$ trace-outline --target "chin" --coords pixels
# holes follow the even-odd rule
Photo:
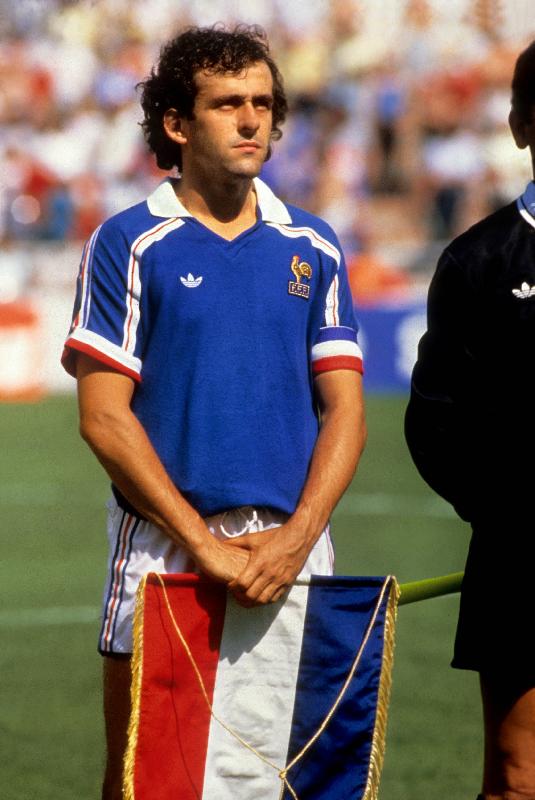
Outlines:
[[[260,173],[264,164],[265,158],[260,159],[256,159],[231,165],[228,171],[232,174],[238,177],[249,178],[257,177]]]

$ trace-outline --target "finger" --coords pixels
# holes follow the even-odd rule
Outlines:
[[[271,533],[271,531],[267,532],[259,532],[248,534],[244,534],[227,539],[222,540],[225,545],[236,546],[250,549],[255,545],[264,543],[267,537],[267,533]]]
[[[265,590],[257,597],[256,604],[270,604],[278,602],[290,588],[285,584],[271,584],[265,588]]]
[[[239,584],[236,588],[236,592],[245,596],[254,603],[258,602],[258,598],[265,592],[269,585],[269,582],[265,576],[259,575],[251,584],[241,587]]]
[[[251,585],[243,589],[239,585],[235,586],[229,583],[227,587],[231,592],[237,601],[244,607],[251,607],[259,604],[259,596],[270,597],[274,593],[268,589],[269,585],[265,578],[259,577]],[[269,601],[265,600],[262,604]]]
[[[223,544],[225,547],[229,547],[245,549],[249,550],[252,548],[252,544],[251,544],[248,539],[245,535],[243,536],[238,536],[234,538],[230,539],[223,540]]]
[[[255,576],[251,583],[243,582],[238,578],[227,586],[236,598],[240,598],[240,602],[243,604],[257,605],[261,596],[263,597],[262,603],[269,602],[269,599],[278,588],[279,583],[273,584],[273,581],[267,576],[261,574]]]
[[[277,602],[283,598],[285,594],[289,591],[290,587],[288,586],[282,586],[271,598],[270,602],[273,603]]]
[[[262,572],[262,567],[255,564],[252,556],[250,556],[248,561],[244,568],[234,579],[229,585],[229,588],[233,591],[244,593],[248,592],[252,585],[261,578]],[[264,584],[267,582],[265,579]]]
[[[287,583],[282,584],[279,580],[275,581],[264,582],[264,584],[257,582],[250,587],[246,592],[236,592],[234,596],[239,596],[242,605],[265,605],[277,602],[288,590],[290,587]]]

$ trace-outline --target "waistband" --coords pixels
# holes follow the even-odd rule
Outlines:
[[[276,509],[265,507],[248,505],[242,507],[223,510],[204,519],[209,527],[219,528],[225,537],[231,538],[247,532],[253,532],[257,530],[261,530],[269,524],[282,524],[288,519],[289,515]],[[127,513],[143,521],[148,521],[124,496],[112,483],[111,489],[118,506]],[[243,531],[239,523],[243,519]]]

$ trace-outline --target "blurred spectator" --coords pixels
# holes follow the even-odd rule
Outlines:
[[[320,112],[319,101],[314,95],[299,95],[294,99],[289,117],[285,123],[283,137],[276,145],[276,156],[271,158],[264,166],[262,176],[285,201],[309,208],[312,207],[318,167],[320,130],[317,119]]]
[[[478,131],[480,87],[476,76],[470,69],[457,72],[440,73],[430,78],[419,93],[422,106],[421,129],[421,172],[419,186],[422,196],[422,207],[427,209],[431,239],[451,239],[476,219],[479,213],[473,211],[473,205],[481,196],[486,176],[485,163],[481,150],[480,135]],[[485,213],[485,205],[478,210]]]
[[[487,168],[489,211],[497,210],[517,194],[519,186],[526,182],[526,153],[517,148],[512,138],[508,123],[508,116],[510,108],[510,80],[517,54],[516,48],[501,45],[494,48],[489,55],[480,65],[482,81],[484,87],[481,107],[482,150]]]
[[[138,123],[140,116],[135,84],[146,76],[160,43],[184,25],[242,21],[264,24],[284,74],[294,110],[262,174],[282,197],[324,215],[337,230],[350,259],[382,264],[373,249],[395,236],[397,242],[413,240],[424,249],[427,239],[449,238],[474,218],[520,194],[529,176],[529,162],[512,148],[503,128],[503,106],[509,103],[510,60],[522,45],[515,40],[506,47],[475,24],[472,0],[459,0],[455,12],[434,0],[390,0],[379,7],[370,0],[203,0],[192,5],[183,0],[50,0],[46,3],[0,0],[0,234],[23,242],[62,241],[87,237],[103,217],[141,200],[162,176],[147,153]]]
[[[400,190],[404,183],[401,164],[399,159],[402,124],[406,108],[406,87],[403,83],[397,70],[389,64],[385,64],[377,71],[377,83],[375,93],[374,116],[374,125],[378,156],[377,172],[373,184],[378,192],[395,192]]]

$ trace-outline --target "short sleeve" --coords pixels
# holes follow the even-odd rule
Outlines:
[[[71,327],[65,343],[62,359],[63,366],[71,375],[76,376],[76,352],[83,352],[138,381],[141,373],[140,306],[140,296],[141,290],[138,261],[134,250],[129,247],[127,237],[115,226],[106,224],[95,231],[84,247],[78,276],[75,302]]]
[[[322,323],[311,351],[312,372],[314,376],[327,371],[339,369],[348,369],[363,373],[363,363],[362,352],[358,342],[358,327],[355,316],[352,297],[350,291],[345,262],[341,251],[337,251],[339,255],[336,262],[336,268],[328,286],[323,302]]]

